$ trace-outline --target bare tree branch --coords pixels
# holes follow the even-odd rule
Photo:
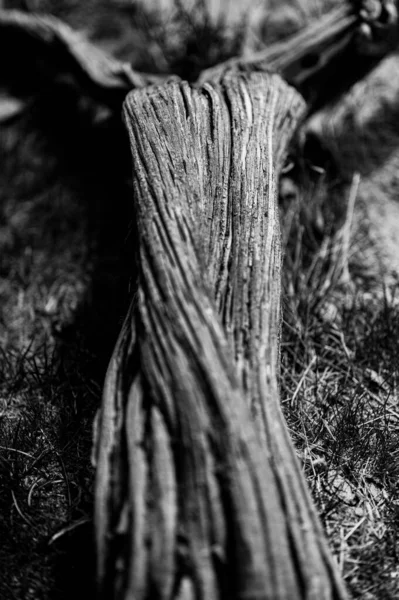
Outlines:
[[[48,81],[70,77],[95,98],[119,110],[125,97],[131,89],[144,87],[153,83],[161,83],[170,78],[137,72],[129,64],[117,60],[87,40],[67,25],[55,17],[34,15],[14,10],[0,10],[0,51],[3,57],[0,68],[0,80],[3,86],[9,86],[16,96],[30,94],[41,89]]]

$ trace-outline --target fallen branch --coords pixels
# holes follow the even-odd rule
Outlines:
[[[139,286],[113,356],[106,379],[97,440],[96,523],[100,596],[104,598],[258,598],[273,600],[303,598],[346,598],[295,456],[280,408],[277,383],[280,319],[280,250],[276,182],[289,142],[305,106],[300,97],[277,76],[228,74],[219,83],[209,82],[196,88],[184,83],[146,89],[129,94],[123,111],[131,142],[138,237]]]
[[[137,72],[126,62],[121,62],[97,47],[67,25],[55,17],[30,14],[15,10],[0,10],[0,51],[3,57],[10,56],[9,60],[2,60],[0,68],[0,82],[17,96],[28,96],[42,89],[49,81],[63,80],[67,77],[74,81],[97,100],[119,110],[126,95],[130,90],[143,87],[155,83],[162,83],[171,77],[160,76]]]
[[[295,35],[249,57],[236,57],[203,72],[198,81],[219,80],[229,69],[243,72],[266,71],[277,72],[300,92],[307,102],[309,111],[314,110],[337,97],[362,78],[378,64],[386,55],[394,50],[399,44],[399,23],[396,3],[392,0],[364,2],[353,0],[345,3],[323,16]]]
[[[278,72],[303,95],[308,104],[308,110],[312,110],[336,97],[371,70],[389,52],[398,46],[399,28],[396,4],[391,0],[367,2],[360,0],[349,0],[289,39],[273,44],[263,51],[249,57],[234,57],[224,63],[203,71],[198,80],[199,85],[208,80],[218,81],[229,70],[244,72],[261,71]],[[53,17],[28,14],[14,10],[0,10],[0,53],[11,56],[9,61],[2,61],[0,68],[0,79],[8,88],[8,94],[3,106],[3,119],[9,112],[12,117],[21,109],[20,105],[10,103],[9,93],[12,89],[15,96],[26,96],[41,89],[49,80],[70,78],[97,100],[119,110],[127,93],[131,90],[173,79],[178,80],[177,76],[152,75],[134,70],[128,62],[121,62],[95,46],[60,20]]]
[[[366,37],[383,21],[349,3],[286,43],[278,44],[250,59],[235,59],[202,74],[196,86],[177,82],[153,86],[155,80],[106,55],[56,19],[0,10],[1,43],[16,50],[0,74],[17,93],[39,90],[44,82],[67,78],[116,110],[129,90],[139,87],[125,101],[124,116],[131,142],[135,207],[137,216],[137,250],[138,286],[108,370],[97,431],[96,520],[99,592],[103,598],[255,598],[264,599],[345,598],[345,593],[297,462],[280,409],[277,382],[280,318],[280,254],[276,183],[289,142],[306,109],[303,99],[278,76],[267,74],[270,69],[278,70],[306,96],[312,107],[332,97],[335,87],[359,77],[359,64],[368,69],[392,46],[397,16],[387,24],[389,44],[368,43]],[[325,90],[321,84],[328,75],[330,87]],[[28,74],[21,82],[14,72]]]

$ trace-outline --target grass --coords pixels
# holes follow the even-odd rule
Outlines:
[[[398,525],[399,414],[398,405],[399,361],[399,283],[384,273],[365,269],[364,250],[370,255],[372,243],[368,237],[367,207],[364,203],[368,182],[359,186],[360,174],[355,174],[349,184],[330,161],[325,170],[316,164],[292,173],[290,184],[283,180],[281,186],[283,238],[285,242],[285,267],[283,271],[284,301],[281,367],[281,401],[289,429],[340,569],[353,598],[395,598],[399,591],[396,537]],[[376,264],[378,249],[374,248]]]
[[[49,593],[58,585],[65,587],[66,580],[62,577],[63,561],[68,560],[68,571],[78,577],[79,562],[68,551],[68,531],[60,538],[65,527],[78,522],[86,529],[85,551],[91,551],[90,526],[92,508],[92,473],[88,460],[91,444],[90,431],[94,401],[98,394],[98,388],[90,389],[88,383],[78,376],[73,378],[71,372],[66,379],[60,372],[64,366],[54,352],[49,356],[47,347],[38,347],[34,355],[28,349],[23,353],[8,350],[2,361],[2,405],[0,462],[1,482],[1,531],[3,543],[0,558],[3,571],[8,576],[3,581],[2,598],[37,598]],[[75,359],[81,366],[84,362],[84,357],[79,353]],[[88,573],[80,573],[84,588]]]
[[[0,503],[1,570],[0,595],[5,600],[83,598],[92,597],[92,533],[93,471],[90,461],[92,420],[99,403],[104,372],[127,305],[130,247],[126,236],[129,196],[126,141],[116,123],[108,120],[93,128],[91,117],[96,109],[86,100],[82,103],[71,88],[46,90],[16,127],[2,127],[0,153],[5,156],[0,173]],[[390,266],[397,245],[380,254],[386,237],[378,216],[382,205],[389,211],[397,200],[399,148],[394,132],[397,58],[367,79],[352,95],[308,125],[307,144],[295,146],[280,184],[281,217],[285,261],[283,272],[283,319],[281,353],[281,403],[296,450],[340,569],[353,598],[394,600],[399,592],[397,535],[399,524],[399,426],[399,294],[397,273]],[[242,51],[248,44],[257,49],[272,36],[283,37],[324,8],[320,2],[300,2],[288,12],[278,10],[268,17],[236,28],[234,19],[211,21],[203,3],[192,13],[179,2],[166,21],[154,11],[139,15],[128,8],[117,15],[94,10],[100,3],[88,2],[83,10],[64,1],[50,7],[121,57],[132,54],[135,66],[148,70],[173,71],[194,80],[199,70]],[[38,3],[46,11],[50,3]]]
[[[99,403],[106,366],[126,309],[128,283],[123,253],[128,251],[126,231],[128,189],[124,182],[126,163],[123,156],[125,140],[118,128],[109,123],[94,130],[87,115],[76,107],[76,98],[69,89],[47,89],[35,102],[31,111],[16,124],[2,127],[1,151],[8,158],[2,165],[0,176],[1,214],[0,261],[0,534],[2,541],[0,552],[1,571],[8,575],[0,579],[0,597],[5,598],[67,598],[72,594],[79,599],[92,595],[93,569],[92,523],[93,469],[90,462],[93,418]]]

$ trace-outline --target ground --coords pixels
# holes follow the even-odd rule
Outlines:
[[[387,58],[365,81],[357,85],[333,107],[314,117],[305,128],[323,147],[323,152],[312,152],[313,160],[306,167],[307,174],[298,185],[282,180],[283,203],[282,219],[286,251],[281,384],[284,411],[310,486],[342,573],[354,598],[396,598],[399,592],[399,569],[396,540],[399,512],[398,463],[399,306],[398,288],[399,210],[397,190],[399,160],[396,115],[399,89],[393,75],[398,67],[398,57]]]
[[[45,89],[18,121],[0,125],[0,491],[0,598],[11,599],[89,598],[92,594],[93,556],[92,533],[93,470],[90,459],[93,416],[99,404],[105,369],[123,318],[128,299],[131,251],[128,146],[118,119],[102,118],[90,103],[68,86]],[[399,523],[399,407],[399,119],[399,57],[391,56],[339,101],[306,123],[293,149],[280,185],[281,220],[284,250],[281,367],[281,400],[288,426],[334,554],[352,597],[370,600],[393,599],[399,596],[399,568],[397,538]],[[220,39],[219,30],[195,29],[185,21],[186,42],[168,45],[168,31],[151,11],[138,27],[130,12],[114,12],[116,2],[93,17],[94,0],[78,8],[67,2],[31,2],[35,9],[52,10],[120,57],[133,54],[136,66],[150,70],[185,69],[188,74],[203,66],[205,47],[211,47],[207,61],[219,60],[215,44],[223,57],[239,52],[246,34],[237,24]],[[328,2],[291,2],[289,10],[274,8],[245,41],[254,48],[302,27],[306,20],[326,9]],[[182,25],[171,18],[169,25],[174,31]],[[157,35],[148,36],[148,23],[156,29]],[[187,48],[193,50],[187,63]]]

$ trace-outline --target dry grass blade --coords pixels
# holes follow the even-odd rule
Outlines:
[[[29,526],[34,527],[35,525],[33,521],[23,513],[18,503],[15,495],[14,490],[11,490],[11,494],[15,508],[20,516]]]
[[[348,282],[350,281],[349,268],[348,269],[349,261],[349,252],[351,237],[351,230],[354,214],[355,203],[358,192],[360,181],[360,173],[354,173],[350,190],[345,222],[341,229],[342,243],[340,258],[342,273],[342,280]]]

